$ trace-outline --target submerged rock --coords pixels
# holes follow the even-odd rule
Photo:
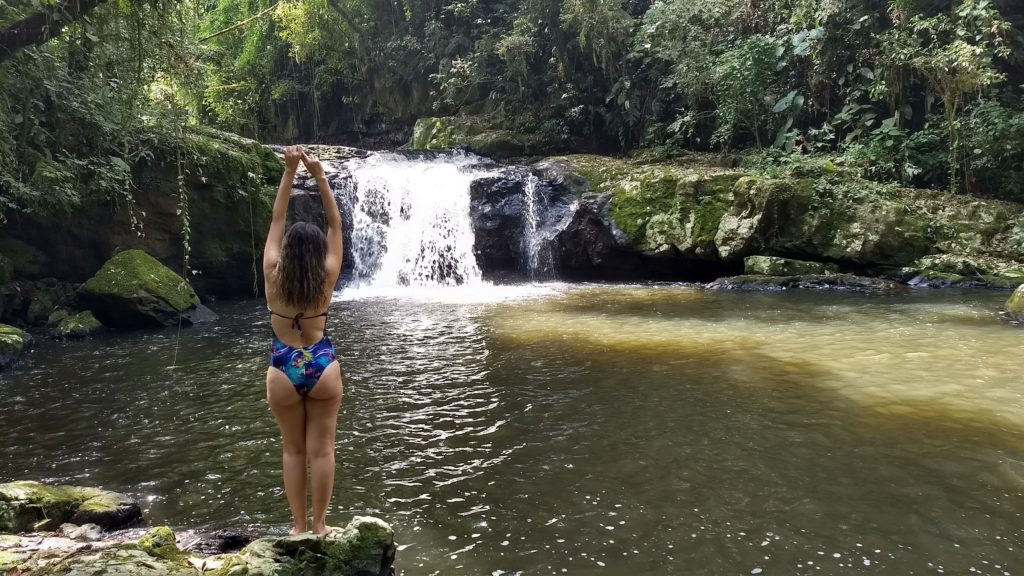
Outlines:
[[[142,250],[127,250],[112,257],[95,276],[82,285],[78,293],[81,300],[105,326],[121,329],[167,326],[177,324],[182,317],[187,325],[204,318],[198,298],[189,283]]]
[[[1024,284],[1022,284],[1009,299],[1006,305],[1006,308],[1011,317],[1017,322],[1024,323]]]
[[[243,575],[256,576],[330,575],[335,576],[387,576],[391,574],[396,551],[393,530],[383,521],[370,517],[356,517],[344,528],[323,536],[306,535],[256,540],[239,552],[204,558],[180,549],[171,530],[165,527],[154,528],[137,541],[113,541],[79,544],[69,540],[39,549],[28,545],[27,538],[8,537],[0,542],[0,572],[30,573],[75,576],[125,575],[164,576],[203,574],[213,576]]]
[[[717,290],[766,291],[779,291],[793,289],[825,289],[844,290],[860,292],[888,292],[897,291],[905,288],[892,281],[876,278],[871,278],[846,274],[773,276],[753,275],[722,278],[709,284],[707,288]]]
[[[33,341],[31,335],[15,327],[4,324],[0,324],[0,369],[5,368],[17,362],[31,345]]]
[[[0,532],[14,533],[35,530],[57,529],[61,524],[70,523],[77,525],[95,524],[106,530],[119,529],[141,520],[141,509],[137,502],[125,495],[99,489],[68,486],[50,486],[29,480],[0,484]]]
[[[752,275],[783,276],[814,275],[822,275],[839,272],[838,265],[766,256],[751,256],[744,259],[745,274]]]

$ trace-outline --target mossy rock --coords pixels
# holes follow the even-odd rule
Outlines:
[[[383,576],[390,574],[396,553],[393,530],[390,526],[377,518],[356,516],[346,527],[322,536],[308,534],[281,538],[266,538],[255,541],[238,553],[215,556],[207,559],[206,564],[213,569],[202,573],[212,576],[226,576],[238,574],[282,575],[301,574],[328,574],[340,576]]]
[[[137,503],[126,495],[94,488],[66,486],[50,486],[29,480],[0,484],[0,532],[14,533],[32,530],[55,529],[62,524],[69,522],[78,525],[93,523],[106,530],[118,529],[132,524],[141,519],[141,509]]]
[[[199,300],[192,288],[184,279],[141,250],[128,250],[117,254],[106,263],[97,274],[83,284],[78,292],[80,301],[94,313],[96,318],[105,326],[122,329],[166,326],[176,324],[180,318],[199,306]]]
[[[833,264],[798,260],[767,256],[751,256],[744,259],[745,274],[750,275],[783,276],[816,275],[824,275],[832,273],[838,273],[838,267]]]
[[[33,340],[29,334],[15,327],[4,324],[0,324],[0,369],[6,368],[18,361],[32,344]]]
[[[425,150],[464,148],[474,153],[493,158],[510,158],[526,156],[560,148],[560,143],[549,142],[536,135],[519,133],[495,126],[485,119],[472,117],[429,117],[418,119],[414,126],[411,148]]]
[[[1009,299],[1006,304],[1007,313],[1018,323],[1024,323],[1024,284],[1021,284]]]
[[[91,311],[86,311],[71,316],[67,316],[60,320],[57,324],[55,335],[59,338],[66,339],[85,338],[96,334],[102,332],[104,328],[102,323],[97,319]]]
[[[707,166],[688,166],[665,162],[651,164],[593,155],[573,155],[549,158],[537,166],[543,172],[557,171],[566,182],[579,179],[582,184],[575,186],[581,198],[610,195],[608,208],[612,221],[627,236],[633,247],[643,252],[655,254],[676,251],[686,258],[714,260],[719,257],[714,243],[719,222],[732,204],[732,189],[743,173]]]

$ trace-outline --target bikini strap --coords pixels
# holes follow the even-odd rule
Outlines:
[[[272,310],[271,311],[268,305],[268,309],[272,315],[291,320],[292,322],[292,329],[297,331],[300,336],[304,333],[301,326],[301,320],[317,318],[322,317],[327,318],[328,314],[327,311],[317,315],[308,317],[304,317],[301,312],[293,317],[286,316],[282,314],[277,313]]]

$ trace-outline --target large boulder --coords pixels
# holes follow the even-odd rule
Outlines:
[[[70,541],[61,542],[48,539],[43,546],[39,546],[40,537],[33,539],[10,537],[0,540],[0,574],[6,572],[76,576],[122,575],[127,576],[180,576],[191,575],[226,576],[233,575],[266,576],[324,575],[339,576],[388,576],[392,574],[396,550],[393,529],[381,520],[370,517],[355,517],[346,527],[322,536],[308,535],[260,539],[253,542],[237,553],[219,555],[206,558],[181,550],[172,531],[165,527],[154,528],[136,541],[111,541],[80,544]]]
[[[1006,308],[1011,317],[1017,322],[1024,323],[1024,284],[1022,284],[1013,294],[1009,299],[1006,305]]]
[[[537,178],[532,172],[514,168],[503,170],[495,175],[475,180],[470,185],[471,214],[474,237],[474,253],[484,278],[491,280],[543,279],[552,277],[556,272],[553,251],[553,239],[568,226],[575,210],[576,198],[572,190],[564,186]]]
[[[82,304],[93,312],[98,320],[106,326],[119,329],[129,329],[166,326],[177,324],[182,319],[187,325],[209,312],[202,307],[196,294],[187,281],[141,250],[128,250],[116,254],[90,279],[80,287],[78,294]]]
[[[4,324],[0,324],[0,369],[6,368],[18,361],[31,345],[33,340],[29,334],[19,329],[9,325]]]
[[[68,522],[79,525],[86,524],[95,524],[106,530],[118,529],[133,524],[141,519],[141,510],[137,502],[125,495],[100,489],[65,486],[50,486],[29,480],[0,484],[0,533],[13,533],[38,530],[56,530],[60,525]]]

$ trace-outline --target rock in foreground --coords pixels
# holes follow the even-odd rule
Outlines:
[[[1006,307],[1011,317],[1017,322],[1024,323],[1024,284],[1021,284],[1007,302]]]
[[[18,361],[27,349],[32,343],[32,337],[27,333],[15,327],[4,324],[0,324],[0,369],[5,368]]]
[[[10,537],[0,541],[0,572],[86,576],[115,574],[129,576],[163,576],[204,574],[214,576],[241,575],[251,576],[302,575],[361,576],[387,576],[391,574],[396,551],[393,529],[381,520],[370,517],[356,517],[344,528],[323,536],[305,535],[257,540],[238,552],[203,558],[178,548],[173,533],[165,527],[155,528],[137,541],[76,544],[70,541],[65,548],[54,547],[26,553],[18,538]]]
[[[188,282],[145,252],[138,250],[129,250],[116,254],[90,279],[79,288],[79,298],[103,325],[119,329],[130,329],[167,326],[177,324],[180,317],[187,325],[206,317],[208,310],[200,304],[198,297]]]
[[[29,480],[0,484],[0,533],[13,533],[38,530],[54,530],[64,523],[83,524],[95,524],[106,530],[119,529],[141,520],[141,510],[138,504],[126,495],[98,489],[67,486],[50,486]]]

